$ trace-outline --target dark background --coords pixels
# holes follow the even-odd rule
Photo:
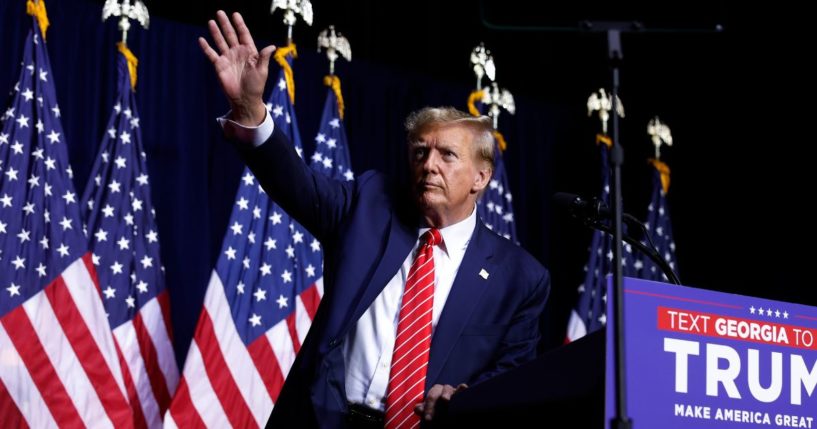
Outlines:
[[[544,341],[546,348],[561,343],[587,255],[590,233],[551,207],[550,195],[559,190],[591,196],[599,192],[599,163],[594,138],[599,122],[587,117],[585,103],[590,92],[611,84],[604,33],[576,31],[580,20],[642,21],[645,31],[622,35],[621,96],[628,116],[622,120],[621,139],[625,149],[624,200],[626,211],[644,219],[650,191],[650,169],[646,163],[653,150],[646,132],[646,122],[656,114],[672,128],[675,145],[661,152],[673,171],[669,195],[681,279],[687,285],[817,306],[812,277],[814,233],[811,224],[813,118],[812,49],[804,13],[782,4],[751,7],[720,2],[684,1],[655,2],[651,6],[586,2],[574,6],[516,0],[461,2],[419,1],[399,3],[369,0],[354,2],[313,1],[315,23],[294,28],[300,56],[296,63],[296,107],[307,154],[311,152],[326,89],[319,82],[328,69],[324,56],[315,52],[317,33],[331,23],[351,40],[354,62],[337,65],[347,107],[346,124],[355,172],[376,168],[395,174],[404,173],[401,123],[407,112],[427,104],[463,107],[475,83],[468,60],[471,49],[482,40],[495,56],[498,82],[516,96],[517,115],[502,114],[499,125],[509,144],[505,156],[521,244],[552,270],[553,286]],[[214,119],[228,109],[210,68],[197,46],[196,37],[205,34],[205,22],[218,9],[243,12],[257,42],[283,45],[286,32],[279,13],[269,16],[269,1],[204,1],[190,2],[146,1],[152,20],[150,30],[131,29],[129,46],[140,59],[137,93],[171,301],[177,353],[181,365],[193,332],[209,276],[219,251],[242,167],[235,152],[222,139]],[[47,3],[52,26],[48,33],[49,51],[78,191],[83,191],[114,98],[116,23],[100,21],[102,0],[60,0]],[[0,0],[0,46],[4,51],[0,88],[11,88],[19,71],[22,43],[30,26],[23,0]]]

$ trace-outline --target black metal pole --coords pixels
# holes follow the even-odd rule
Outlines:
[[[627,415],[626,375],[624,336],[622,249],[623,230],[622,223],[621,167],[623,163],[623,150],[619,140],[619,117],[617,111],[617,106],[619,87],[619,67],[623,59],[621,47],[620,30],[611,28],[607,30],[608,42],[608,50],[612,72],[611,110],[612,116],[612,146],[610,160],[610,166],[612,174],[612,187],[613,233],[613,294],[614,298],[613,313],[614,329],[615,391],[615,413],[610,424],[613,429],[632,429],[632,422]]]

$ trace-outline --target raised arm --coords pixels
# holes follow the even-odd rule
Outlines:
[[[236,148],[270,197],[321,241],[330,236],[334,232],[349,208],[351,200],[351,185],[337,182],[311,170],[296,153],[292,145],[283,133],[276,126],[271,135],[261,136],[259,142],[240,141],[240,136],[232,135],[237,141]],[[276,47],[270,45],[258,52],[249,30],[239,13],[232,14],[232,23],[223,11],[218,11],[216,19],[208,22],[215,49],[203,38],[199,38],[199,43],[204,53],[213,65],[219,81],[231,107],[227,118],[245,127],[254,128],[271,119],[266,118],[267,112],[263,100],[264,87],[268,76],[269,59]]]
[[[265,119],[266,110],[263,100],[263,93],[268,74],[268,68],[270,57],[276,48],[272,45],[265,47],[259,52],[241,15],[237,12],[232,14],[232,23],[224,11],[217,11],[216,20],[209,20],[208,26],[216,48],[214,50],[202,36],[198,40],[204,53],[213,65],[222,88],[231,106],[230,119],[244,126],[257,126]]]

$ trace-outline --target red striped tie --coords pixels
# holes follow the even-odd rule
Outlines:
[[[388,386],[386,405],[386,429],[418,427],[421,419],[413,412],[415,405],[423,401],[423,397],[431,339],[435,272],[432,247],[442,242],[441,233],[436,229],[429,229],[420,239],[421,243],[407,277],[401,305]]]

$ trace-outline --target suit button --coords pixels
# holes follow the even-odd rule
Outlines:
[[[333,339],[329,342],[329,346],[333,348],[337,346],[340,342],[341,341],[337,339]]]

